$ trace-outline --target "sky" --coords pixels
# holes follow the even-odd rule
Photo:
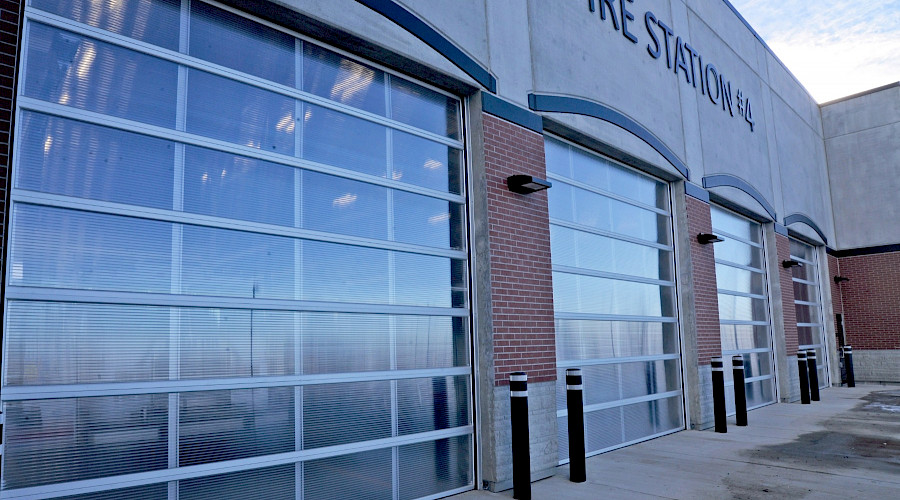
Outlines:
[[[806,88],[817,102],[821,103],[895,82],[900,81],[900,0],[729,0],[761,36],[778,57]]]

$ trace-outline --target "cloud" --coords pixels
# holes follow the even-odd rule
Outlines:
[[[758,32],[776,54],[819,102],[823,102],[900,80],[900,0],[861,2],[850,2],[835,0],[807,0],[790,2],[783,0],[732,0],[733,4]]]

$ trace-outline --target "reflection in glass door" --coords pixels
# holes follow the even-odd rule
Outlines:
[[[4,310],[2,403],[5,411],[2,498],[180,499],[239,498],[304,499],[339,498],[413,498],[447,495],[473,488],[474,477],[467,257],[461,102],[457,98],[220,7],[195,0],[124,0],[117,2],[32,0],[25,11],[22,74],[17,105],[10,232]]]
[[[725,364],[726,402],[729,415],[734,413],[734,385],[733,374],[730,368],[733,356],[738,355],[743,358],[747,407],[752,408],[775,402],[775,389],[773,349],[768,312],[768,296],[766,283],[765,255],[760,224],[716,206],[711,206],[712,225],[714,233],[725,240],[714,245],[722,351]]]
[[[545,146],[548,176],[555,185],[549,192],[558,378],[557,397],[560,461],[568,460],[565,368],[583,368],[584,382],[584,403],[587,455],[591,455],[682,429],[683,424],[680,348],[675,301],[674,264],[668,186],[662,182],[564,142],[547,137]]]

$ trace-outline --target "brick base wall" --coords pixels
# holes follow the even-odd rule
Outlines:
[[[847,344],[852,345],[855,352],[861,350],[900,350],[900,251],[878,254],[837,258],[841,275],[851,279],[840,285],[843,306],[845,338]]]
[[[556,358],[547,191],[525,195],[515,194],[507,189],[506,178],[515,174],[527,174],[546,179],[543,135],[485,113],[483,117],[485,166],[488,198],[488,211],[495,378],[495,385],[507,384],[509,372],[526,371],[530,383],[556,380]]]
[[[790,240],[785,236],[778,234],[776,236],[776,248],[778,259],[778,266],[779,280],[781,287],[784,324],[785,342],[785,350],[788,356],[796,356],[799,348],[798,330],[796,324],[796,310],[794,302],[794,291],[791,270],[782,266],[782,262],[790,259]]]
[[[686,202],[688,229],[690,236],[690,250],[693,273],[694,303],[697,333],[697,347],[698,365],[708,365],[712,357],[721,355],[721,333],[719,321],[716,272],[715,265],[714,244],[700,244],[696,237],[700,233],[712,233],[710,206],[704,202],[688,196]]]

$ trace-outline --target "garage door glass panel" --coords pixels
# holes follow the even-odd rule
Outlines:
[[[294,154],[294,119],[295,105],[293,100],[277,93],[202,71],[188,70],[188,79],[186,131],[264,151],[290,155]]]
[[[91,0],[31,0],[31,6],[88,25],[173,50],[178,50],[178,31],[180,20],[180,0],[155,0],[151,2],[98,2]]]
[[[150,471],[166,467],[168,431],[167,408],[167,395],[145,395],[81,398],[48,399],[37,401],[18,401],[6,403],[4,432],[6,437],[4,449],[4,487],[11,489],[89,479],[115,475]]]
[[[201,2],[191,2],[191,19],[189,49],[190,55],[274,82],[288,86],[294,86],[295,69],[294,64],[295,41],[293,37],[281,31],[256,23],[248,23],[240,16]]]
[[[680,344],[677,328],[673,253],[667,184],[565,142],[546,137],[545,144],[548,175],[553,184],[549,197],[557,358],[557,412],[560,437],[560,461],[568,460],[565,390],[565,369],[577,367],[583,369],[587,452],[590,455],[683,428],[681,397]],[[664,418],[657,412],[665,404]]]
[[[301,89],[306,92],[372,113],[383,116],[386,114],[385,93],[385,82],[386,74],[369,66],[310,43],[304,43],[303,68],[303,83]]]
[[[16,139],[19,146],[17,188],[95,200],[106,201],[166,209],[172,206],[172,183],[175,142],[33,112],[23,112],[20,116],[20,131]],[[72,158],[81,158],[83,174],[73,172],[69,165]],[[87,174],[91,177],[91,182],[83,182],[75,176]]]
[[[165,127],[174,127],[176,118],[176,100],[178,85],[178,66],[173,63],[74,33],[32,22],[26,26],[28,35],[23,95],[61,105]]]
[[[592,320],[588,321],[556,319],[556,326],[558,355],[570,360],[583,360],[624,357],[647,356],[662,354],[677,354],[680,350],[676,325],[671,323],[637,321],[633,322]]]

